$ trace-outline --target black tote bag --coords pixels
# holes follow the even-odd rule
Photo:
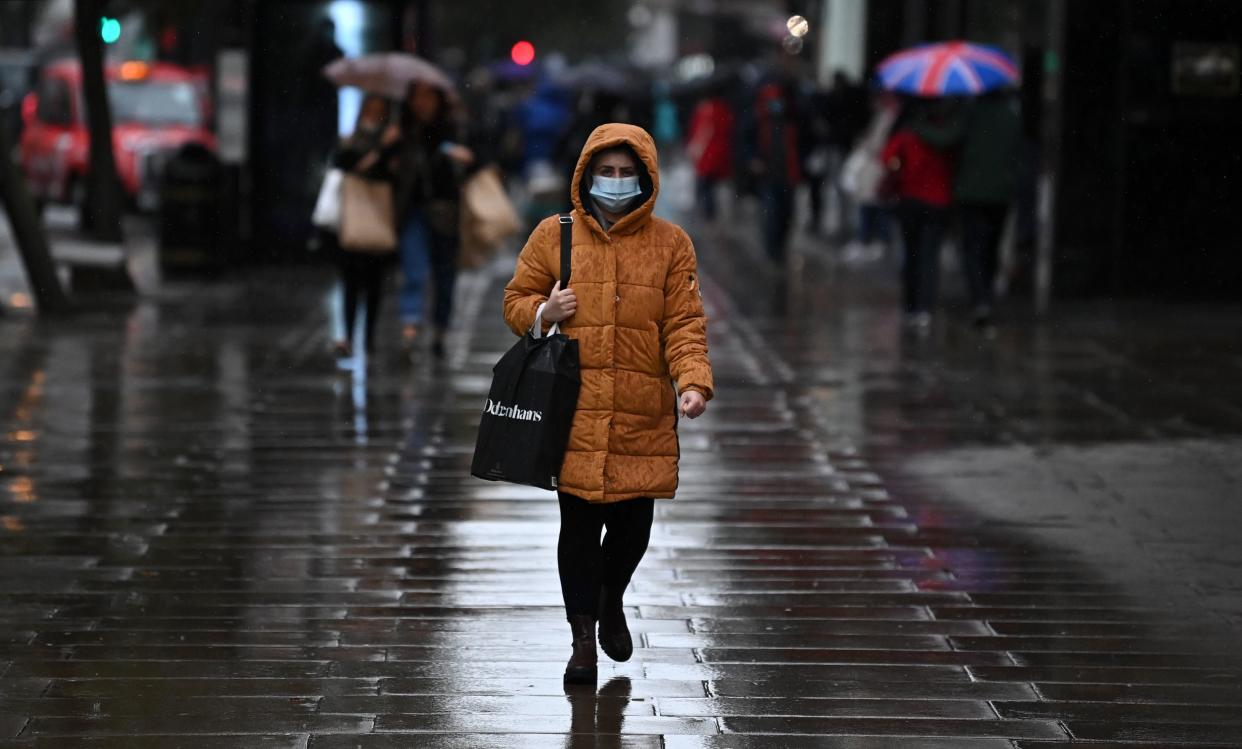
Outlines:
[[[549,335],[537,338],[529,331],[502,357],[493,369],[493,380],[481,419],[471,470],[472,475],[486,480],[507,482],[555,490],[578,399],[580,380],[578,341],[566,337],[555,326]],[[560,215],[561,288],[567,288],[571,271],[571,215]]]

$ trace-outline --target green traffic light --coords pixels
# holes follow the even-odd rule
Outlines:
[[[105,44],[112,44],[119,40],[121,33],[121,22],[114,18],[102,17],[100,27],[101,38]]]

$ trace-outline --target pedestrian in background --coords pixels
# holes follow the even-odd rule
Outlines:
[[[333,166],[364,179],[389,182],[392,178],[391,161],[400,138],[399,128],[389,122],[390,104],[386,98],[372,94],[366,97],[361,105],[354,132],[342,140],[333,156]],[[367,353],[373,351],[375,327],[382,299],[385,273],[389,262],[389,255],[357,251],[338,246],[337,253],[341,271],[343,298],[341,308],[344,337],[335,343],[335,353],[339,358],[353,355],[357,311],[360,301],[365,303],[364,344]]]
[[[919,136],[917,127],[922,124],[943,125],[942,103],[910,103],[915,109],[909,124],[900,126],[886,144],[881,157],[890,174],[898,201],[898,215],[904,244],[903,283],[903,301],[906,325],[925,332],[930,326],[937,293],[939,253],[948,225],[952,191],[953,162],[948,152],[935,147]]]
[[[829,229],[833,234],[851,236],[858,218],[857,212],[858,206],[841,186],[840,176],[845,160],[869,121],[870,109],[866,90],[842,70],[834,73],[831,87],[823,98],[822,106],[826,129],[820,140],[825,163],[821,170],[826,180],[820,180],[821,190],[829,201]]]
[[[687,153],[695,168],[698,205],[704,218],[714,222],[716,215],[716,201],[719,184],[732,175],[734,112],[719,89],[714,89],[696,105],[688,127]]]
[[[444,339],[451,317],[456,279],[459,235],[458,221],[461,183],[466,169],[475,159],[473,151],[461,143],[462,137],[459,124],[455,120],[449,93],[440,88],[420,82],[410,86],[402,108],[401,141],[396,160],[394,209],[398,224],[399,253],[403,276],[399,302],[403,346],[410,352],[424,324],[428,279],[433,280],[432,309],[433,336],[431,350],[436,358],[444,357]]]
[[[778,264],[784,264],[793,214],[795,192],[801,179],[798,127],[790,92],[785,85],[774,81],[760,86],[755,103],[756,119],[754,133],[755,144],[751,166],[758,179],[762,214],[762,240],[769,259]]]
[[[677,414],[692,418],[702,415],[714,390],[694,248],[687,234],[678,226],[652,215],[659,189],[660,175],[655,143],[645,130],[632,125],[611,123],[595,129],[582,149],[572,180],[572,264],[570,288],[562,289],[559,279],[561,243],[558,216],[548,217],[538,226],[519,255],[514,277],[505,288],[504,320],[517,335],[542,334],[553,322],[580,344],[581,390],[559,479],[560,527],[558,565],[567,618],[572,632],[573,652],[564,675],[567,682],[594,682],[597,674],[596,623],[600,647],[615,661],[628,661],[634,648],[623,611],[623,594],[648,545],[656,498],[673,498],[678,482]]]
[[[842,167],[839,182],[841,188],[858,206],[857,229],[852,239],[844,246],[843,259],[848,263],[876,261],[882,258],[889,241],[890,203],[896,196],[884,193],[888,170],[882,159],[882,155],[900,111],[900,102],[894,94],[879,93],[873,98],[871,119],[854,145]]]
[[[802,140],[799,149],[801,157],[801,172],[806,183],[809,202],[809,212],[806,229],[810,235],[819,236],[827,233],[824,223],[825,193],[825,183],[828,179],[830,170],[829,134],[831,127],[829,121],[827,92],[811,87],[802,93],[802,101],[799,108],[803,115],[799,133]]]
[[[957,155],[952,194],[955,208],[961,227],[961,260],[972,309],[972,320],[976,327],[985,328],[992,326],[994,311],[994,296],[1000,244],[1010,206],[1017,195],[1022,165],[1022,123],[1015,96],[1004,92],[994,92],[966,102],[958,113],[942,123],[923,122],[916,125],[916,131],[923,140],[941,149],[954,149]]]

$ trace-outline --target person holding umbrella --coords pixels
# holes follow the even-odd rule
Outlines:
[[[572,258],[571,288],[560,288],[561,222],[553,215],[540,223],[519,255],[514,276],[505,289],[504,318],[517,336],[547,331],[553,323],[579,344],[581,388],[559,477],[560,527],[558,565],[566,614],[572,634],[572,654],[565,671],[566,683],[594,683],[597,675],[596,624],[600,647],[616,661],[628,661],[634,648],[623,610],[623,595],[648,545],[656,498],[673,498],[678,484],[677,416],[699,417],[715,393],[695,253],[691,240],[681,228],[653,215],[660,179],[655,142],[646,131],[630,124],[608,123],[593,130],[581,151],[571,184]]]
[[[393,205],[403,277],[398,303],[404,346],[411,351],[424,323],[428,278],[434,280],[432,354],[438,358],[444,357],[444,338],[451,316],[457,268],[460,193],[465,170],[475,162],[474,152],[462,144],[455,110],[457,98],[448,75],[424,59],[404,53],[384,53],[337,60],[326,67],[323,74],[338,85],[354,87],[400,100],[400,140],[389,166],[395,178]]]
[[[1010,205],[1017,196],[1021,167],[1021,119],[1015,97],[1004,92],[990,92],[966,103],[959,114],[943,125],[923,124],[916,127],[919,136],[936,147],[954,149],[958,155],[953,185],[954,206],[961,225],[961,261],[972,308],[972,321],[975,326],[986,330],[992,326],[995,282],[998,266],[999,247]]]
[[[935,268],[950,201],[957,202],[963,223],[963,265],[978,327],[990,327],[997,247],[1008,205],[1016,189],[1020,120],[1010,101],[994,93],[1015,85],[1019,71],[1010,57],[997,48],[958,41],[918,46],[892,55],[877,67],[879,84],[887,90],[930,99],[983,97],[948,117],[942,103],[924,104],[911,126],[899,131],[886,147],[884,157],[890,168],[900,170],[898,183],[904,199],[900,211],[907,252],[906,304],[915,324],[926,328],[935,291]],[[958,158],[951,167],[947,160],[950,150]]]
[[[398,247],[403,274],[399,305],[403,344],[411,351],[423,324],[425,312],[425,290],[429,277],[434,283],[432,319],[434,327],[431,350],[436,359],[445,356],[444,339],[451,317],[456,279],[459,238],[458,222],[461,187],[465,169],[475,161],[474,152],[462,144],[448,91],[425,82],[410,83],[402,108],[401,130],[402,138],[394,169],[396,182],[394,209],[398,224]]]
[[[378,94],[368,94],[362,102],[354,131],[349,137],[342,139],[333,157],[333,166],[365,179],[390,182],[389,158],[400,137],[398,129],[389,123],[390,102]],[[339,253],[343,291],[342,318],[344,338],[335,342],[334,351],[339,358],[354,354],[355,320],[360,297],[365,300],[364,346],[368,354],[373,350],[374,334],[384,287],[384,278],[389,259],[389,255],[370,252],[358,252],[340,246]]]
[[[906,325],[922,333],[929,330],[936,301],[940,250],[948,226],[953,166],[951,154],[926,142],[909,123],[938,122],[943,119],[943,107],[937,102],[912,102],[906,115],[908,124],[898,126],[881,153],[882,162],[891,175],[890,181],[898,202],[897,213],[903,239],[904,255],[902,274],[903,308]]]

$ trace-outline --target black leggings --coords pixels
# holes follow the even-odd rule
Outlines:
[[[386,267],[389,260],[388,256],[340,250],[340,259],[343,287],[342,323],[344,327],[346,340],[352,345],[355,336],[354,332],[359,293],[364,295],[366,308],[364,345],[368,351],[372,350],[375,327],[382,298]]]
[[[586,614],[596,616],[601,585],[618,592],[624,591],[647,549],[653,520],[654,499],[640,498],[605,504],[591,503],[578,497],[561,493],[559,497],[561,524],[558,547],[558,564],[562,590],[567,616]],[[607,532],[601,544],[600,533],[606,526]]]

